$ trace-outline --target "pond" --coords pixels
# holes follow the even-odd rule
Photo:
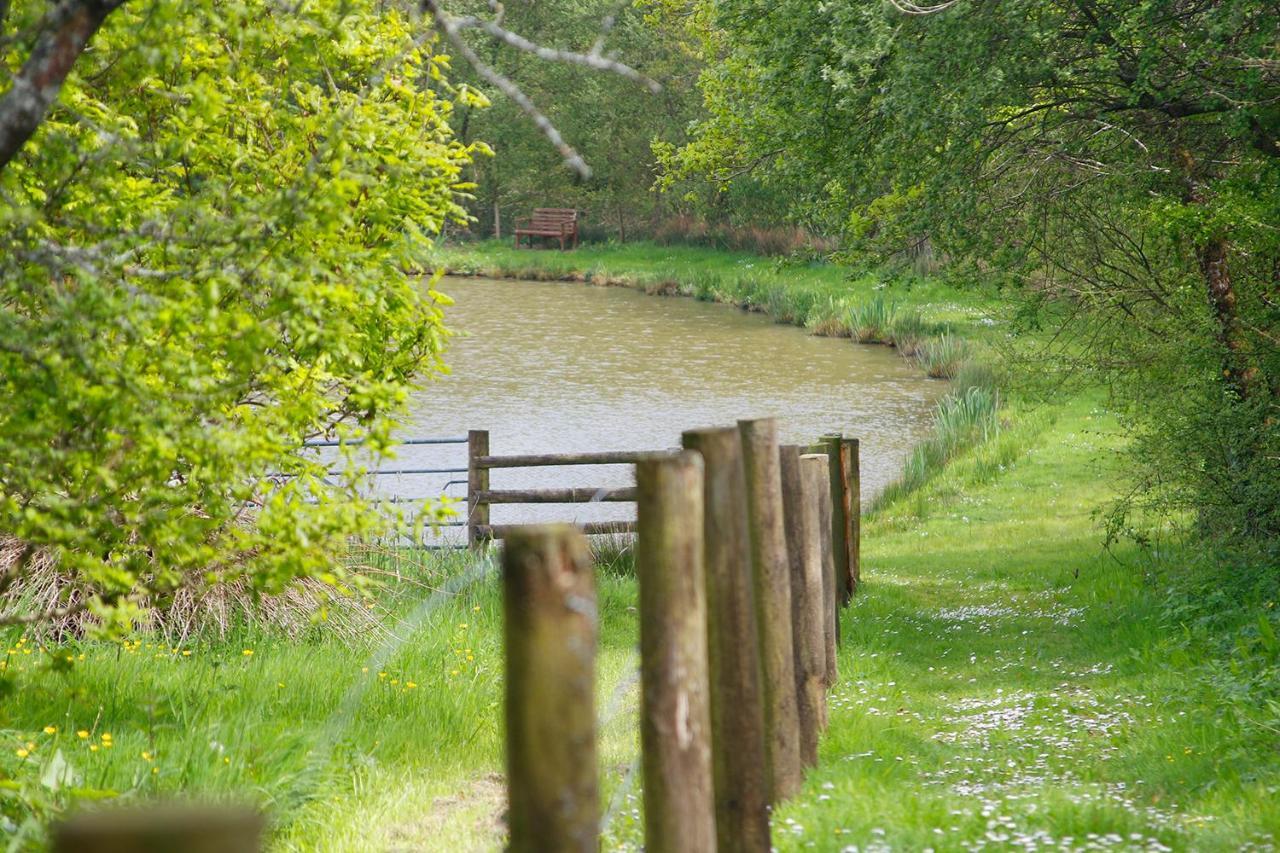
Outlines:
[[[448,278],[439,287],[457,302],[446,311],[446,323],[457,332],[445,357],[452,373],[432,382],[415,397],[403,437],[460,436],[470,429],[489,429],[492,454],[616,450],[653,450],[677,447],[684,429],[733,424],[743,418],[776,416],[783,443],[808,443],[823,433],[839,432],[862,439],[863,498],[874,494],[896,475],[908,450],[927,431],[932,403],[946,389],[886,347],[853,345],[847,340],[821,338],[734,307],[680,298],[650,296],[631,289],[570,283]],[[631,481],[627,465],[493,471],[492,488],[625,485]],[[630,517],[631,504],[494,506],[494,524],[540,520],[606,520]],[[465,447],[402,447],[395,467],[464,466]],[[385,477],[381,488],[390,493],[414,497],[438,493],[446,477]],[[454,483],[447,493],[461,497],[466,483]]]

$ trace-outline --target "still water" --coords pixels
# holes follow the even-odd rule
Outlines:
[[[614,450],[654,450],[678,446],[682,430],[735,423],[739,418],[777,417],[783,443],[807,443],[826,432],[839,432],[862,439],[863,497],[874,494],[897,473],[908,450],[927,429],[931,405],[946,385],[928,378],[888,348],[817,337],[730,306],[646,295],[630,289],[567,283],[448,278],[439,287],[457,303],[446,311],[446,323],[457,332],[445,357],[452,373],[431,382],[414,400],[404,437],[465,435],[468,429],[489,429],[492,454]],[[631,483],[627,466],[493,470],[492,488],[618,485]],[[634,508],[629,504],[596,505],[494,506],[493,523],[539,520],[603,520],[629,517]],[[396,465],[459,467],[465,464],[465,447],[403,447]],[[438,493],[447,477],[389,478],[382,488],[407,497]],[[466,485],[454,483],[447,493],[462,497]]]

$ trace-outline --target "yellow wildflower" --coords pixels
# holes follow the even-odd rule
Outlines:
[[[251,649],[244,649],[242,653],[243,656],[248,657],[252,656],[255,652]]]
[[[148,762],[152,762],[153,758],[152,754],[148,751],[143,751],[141,754],[142,759]]]
[[[78,738],[83,739],[87,739],[91,733],[87,730],[78,730],[76,733]]]
[[[57,728],[51,725],[46,725],[43,730],[45,734],[50,735],[56,734]]]
[[[24,748],[18,748],[16,752],[17,757],[24,759],[30,754],[30,751]]]
[[[96,744],[90,744],[90,748],[89,746],[91,752],[95,752],[99,750],[99,746]]]

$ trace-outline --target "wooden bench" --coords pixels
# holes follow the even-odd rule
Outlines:
[[[578,229],[578,211],[574,209],[548,208],[535,208],[532,217],[517,218],[514,233],[516,249],[521,246],[521,236],[529,237],[529,246],[533,247],[533,237],[554,238],[559,240],[561,250],[566,249],[566,241],[570,242],[572,248],[576,248],[579,242]]]

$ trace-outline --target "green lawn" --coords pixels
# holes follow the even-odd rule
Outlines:
[[[493,563],[462,554],[402,564],[405,579],[384,589],[385,628],[375,636],[356,640],[328,637],[321,627],[304,639],[245,633],[224,640],[205,638],[177,646],[147,635],[122,644],[82,643],[44,647],[15,633],[6,634],[7,668],[13,688],[0,709],[0,794],[18,789],[51,808],[115,793],[129,800],[179,793],[250,801],[267,810],[273,822],[273,850],[442,849],[440,833],[448,822],[450,849],[488,849],[498,845],[501,782],[501,601]],[[633,582],[602,573],[599,589],[603,625],[599,667],[602,706],[616,709],[601,753],[608,758],[618,751],[616,732],[633,731],[635,638]],[[23,826],[19,810],[6,808],[5,835],[34,842],[41,835],[37,820]],[[74,665],[53,672],[51,665],[69,657]],[[624,734],[621,749],[630,750],[631,739]],[[51,775],[63,785],[41,784]]]
[[[1275,730],[1237,725],[1227,711],[1231,691],[1214,689],[1191,657],[1179,631],[1162,624],[1161,591],[1148,565],[1132,548],[1104,554],[1092,512],[1112,494],[1105,455],[1118,444],[1113,419],[1086,401],[1077,401],[1001,438],[1019,453],[995,473],[972,453],[916,495],[889,507],[865,528],[864,588],[845,617],[840,683],[831,696],[832,722],[822,747],[821,764],[797,799],[777,811],[774,838],[781,849],[1030,849],[1269,849],[1280,833],[1280,767]]]

